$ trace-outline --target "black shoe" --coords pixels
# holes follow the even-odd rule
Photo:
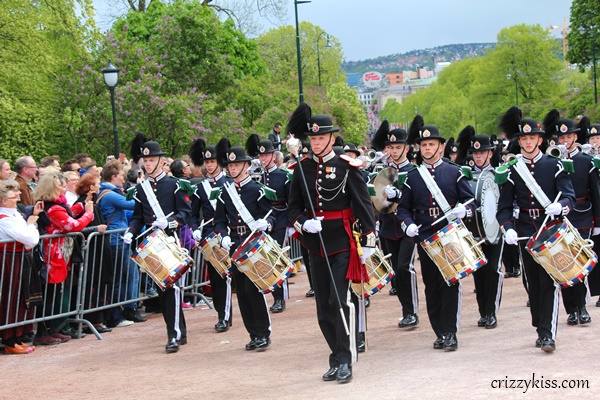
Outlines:
[[[258,352],[262,352],[266,350],[270,346],[271,342],[270,338],[266,338],[264,337],[262,338],[257,338],[255,342],[255,350]]]
[[[536,340],[535,345],[536,348],[541,348],[542,346],[542,338],[538,337]]]
[[[337,370],[336,377],[337,382],[341,384],[347,383],[351,381],[352,379],[352,368],[346,363],[342,364],[341,364]]]
[[[414,328],[418,326],[419,320],[417,315],[415,314],[407,314],[398,324],[399,329],[400,328]]]
[[[187,343],[187,337],[184,337],[180,338],[177,342],[180,346],[182,345],[186,345]]]
[[[332,381],[336,380],[337,370],[338,372],[338,366],[333,366],[335,367],[330,367],[322,376],[323,381]]]
[[[219,320],[215,325],[214,327],[216,331],[217,332],[222,333],[220,332],[225,332],[229,329],[230,325],[228,322],[229,321]]]
[[[446,335],[444,341],[443,347],[445,351],[455,351],[458,347],[458,342],[456,336],[457,335],[453,333],[449,333],[451,334]]]
[[[281,299],[276,299],[274,303],[270,308],[270,311],[274,313],[280,313],[284,311],[285,309],[285,300]]]
[[[549,338],[543,338],[541,342],[541,348],[543,352],[549,353],[553,352],[556,348],[555,342],[553,339]]]
[[[584,306],[579,309],[579,324],[587,324],[591,322],[591,317],[587,311],[587,310]]]
[[[596,303],[596,307],[600,307],[600,297]]]
[[[306,292],[305,297],[314,297],[315,295],[314,291],[312,288],[310,289]]]
[[[433,348],[436,349],[443,349],[444,347],[444,337],[439,337],[434,341],[433,346]]]
[[[256,348],[256,342],[258,338],[252,338],[250,342],[245,345],[245,350],[250,351],[255,350]]]
[[[485,325],[485,328],[488,329],[492,329],[496,328],[497,324],[497,320],[495,316],[496,315],[489,315],[487,318]]]
[[[526,305],[528,307],[530,307],[530,302],[528,299]]]
[[[135,312],[130,311],[126,314],[124,313],[125,318],[132,321],[136,323],[146,322],[148,318],[144,316],[139,309],[136,309]]]
[[[573,313],[569,313],[567,320],[567,324],[573,326],[578,324],[579,323],[579,319],[578,312],[571,312]]]
[[[357,339],[357,351],[358,353],[362,353],[365,352],[366,348],[365,332],[359,332]]]
[[[487,316],[482,316],[477,322],[477,326],[480,327],[485,327],[487,320]]]
[[[170,338],[165,347],[166,353],[174,353],[179,351],[179,344],[175,338]]]
[[[389,291],[389,295],[392,296],[397,296],[397,292],[396,288],[394,288],[392,287]]]

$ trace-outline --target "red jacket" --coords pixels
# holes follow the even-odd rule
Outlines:
[[[67,211],[68,206],[64,197],[65,196],[61,196],[54,205],[50,206],[45,212],[50,223],[45,229],[45,234],[64,234],[74,232],[80,232],[92,222],[94,218],[94,211],[86,212],[81,202],[70,208],[71,214]],[[70,260],[73,247],[73,238],[58,237],[60,238],[45,239],[43,246],[44,261],[48,268],[48,283],[61,283],[65,281],[70,267]]]

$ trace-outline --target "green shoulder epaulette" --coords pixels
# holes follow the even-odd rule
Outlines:
[[[277,201],[277,195],[276,191],[267,186],[263,184],[262,183],[261,192],[261,196],[265,196],[268,200],[273,201]]]
[[[135,186],[131,186],[126,192],[126,200],[133,200],[136,195],[137,191]]]
[[[210,193],[209,200],[217,200],[219,196],[220,196],[222,191],[222,187],[215,187],[214,189],[213,187]]]

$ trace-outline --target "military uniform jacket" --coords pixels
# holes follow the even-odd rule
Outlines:
[[[223,188],[217,200],[217,205],[214,218],[215,227],[215,231],[223,236],[229,235],[236,244],[239,244],[250,234],[251,230],[241,217],[230,197],[227,191]],[[254,219],[257,220],[262,218],[267,214],[271,207],[271,203],[263,194],[261,190],[261,185],[249,176],[238,184],[234,184],[237,191],[243,203]],[[267,222],[272,226],[275,218],[271,215],[267,218]]]
[[[516,171],[511,166],[508,177],[508,181],[500,186],[500,197],[498,206],[497,217],[499,223],[505,230],[515,229],[519,236],[532,236],[541,226],[545,217],[545,211],[539,203]],[[524,159],[529,170],[550,201],[554,201],[558,192],[562,192],[559,202],[563,205],[563,216],[571,210],[575,199],[573,187],[570,179],[559,160],[544,154],[540,153],[532,160]],[[513,210],[515,200],[520,212],[515,220]]]
[[[431,225],[444,214],[432,195],[416,168],[408,173],[396,215],[404,232],[410,224],[420,225],[418,240],[424,240],[449,223],[445,218],[435,225]],[[432,175],[444,196],[451,207],[455,207],[459,203],[465,203],[474,197],[470,184],[458,166],[442,159],[432,165],[424,163],[428,170]],[[472,215],[476,206],[471,203],[465,206],[467,210],[467,218]]]
[[[571,211],[568,216],[574,227],[582,231],[588,231],[600,225],[600,182],[598,170],[593,165],[591,156],[577,149],[569,154],[574,166],[574,173],[567,174],[571,179],[575,195],[575,202]]]
[[[277,199],[271,202],[273,211],[274,223],[272,230],[274,231],[287,228],[288,224],[288,214],[287,207],[290,183],[290,175],[284,170],[274,166],[267,170],[263,173],[261,179],[262,183],[274,191],[276,195]]]
[[[204,225],[202,232],[202,237],[206,237],[214,231],[214,220],[215,210],[205,189],[203,184],[201,182],[196,185],[196,189],[192,198],[192,228],[197,229],[203,221],[207,221],[213,219],[211,223]],[[228,177],[222,171],[213,178],[206,178],[212,189],[221,188],[225,182],[232,182],[232,179]]]
[[[302,159],[301,164],[308,188],[307,192],[300,174],[300,168],[294,168],[288,205],[288,214],[290,223],[300,234],[300,239],[303,245],[311,252],[321,252],[318,234],[309,233],[302,230],[302,226],[306,220],[313,218],[310,210],[309,197],[317,215],[324,215],[328,212],[333,212],[351,209],[354,220],[359,222],[361,235],[366,246],[375,246],[375,221],[371,200],[360,170],[356,167],[350,165],[349,159],[338,157],[333,151],[322,158],[312,155]],[[338,218],[328,219],[326,216],[322,222],[322,234],[328,255],[350,250],[350,244],[343,219]]]
[[[176,220],[180,226],[189,221],[191,213],[190,199],[188,195],[179,185],[177,178],[162,173],[157,177],[148,179],[165,216],[173,212],[173,215],[167,218],[170,221]],[[135,235],[139,234],[143,226],[149,226],[156,220],[156,216],[149,203],[141,184],[137,184],[135,188],[133,195],[135,202],[134,212],[128,229]]]
[[[401,226],[401,222],[394,213],[389,213],[387,214],[380,214],[379,219],[380,224],[379,227],[379,236],[386,239],[396,240],[405,236]],[[408,160],[403,161],[400,165],[390,161],[387,166],[396,169],[400,172],[405,172],[407,173],[415,168]]]

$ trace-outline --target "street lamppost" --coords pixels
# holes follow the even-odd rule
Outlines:
[[[298,17],[298,4],[310,3],[310,0],[294,0],[295,12],[296,41],[297,59],[298,76],[299,94],[299,101],[301,104],[304,100],[303,86],[302,75],[301,54],[300,39],[300,35]]]
[[[104,77],[104,81],[106,85],[110,92],[111,98],[112,118],[113,130],[114,152],[115,159],[119,159],[119,155],[120,151],[119,144],[118,133],[116,120],[115,97],[115,88],[118,82],[118,74],[119,70],[109,61],[108,65],[102,71]]]
[[[320,41],[322,36],[325,35],[326,41],[325,47],[327,48],[331,47],[330,40],[330,35],[324,31],[322,31],[319,35],[316,44],[317,48],[318,80],[318,84],[320,88],[322,86],[321,75],[321,71],[320,52]]]

